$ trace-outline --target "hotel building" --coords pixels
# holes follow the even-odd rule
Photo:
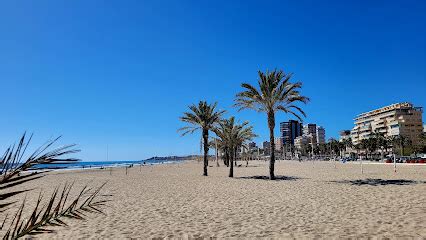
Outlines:
[[[325,128],[320,126],[318,126],[316,130],[316,135],[317,143],[320,144],[325,144]]]
[[[270,153],[271,145],[269,141],[264,141],[262,144],[263,149],[264,153],[264,155],[269,155]]]
[[[279,137],[277,139],[276,137],[274,142],[275,146],[275,150],[277,151],[281,151],[283,147],[283,141],[282,141],[283,139]]]
[[[410,139],[413,145],[418,144],[419,136],[423,132],[422,112],[423,112],[421,107],[414,107],[412,103],[405,102],[403,103],[397,103],[364,113],[358,115],[354,120],[354,127],[351,131],[351,136],[352,140],[355,145],[360,143],[362,139],[367,139],[376,131],[384,134],[384,136],[388,137],[400,135]]]
[[[285,145],[290,146],[294,145],[294,139],[297,137],[302,135],[302,124],[295,120],[290,120],[287,122],[281,122],[280,125],[280,137],[282,140],[282,145]]]
[[[303,126],[303,135],[306,136],[311,136],[311,140],[312,144],[317,144],[317,137],[316,139],[317,131],[317,125],[312,123]]]
[[[300,150],[307,146],[312,144],[313,137],[312,134],[308,134],[306,135],[300,136],[295,138],[294,143],[295,148],[299,150]]]
[[[317,145],[318,144],[324,144],[325,142],[325,128],[318,126],[315,124],[309,123],[311,124],[304,125],[303,128],[303,136],[307,136],[310,140],[309,140],[311,144]]]

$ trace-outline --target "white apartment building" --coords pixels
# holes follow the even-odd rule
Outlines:
[[[313,142],[314,138],[313,138],[312,134],[306,134],[295,138],[294,143],[295,148],[299,150],[300,150],[305,147],[309,145],[316,144],[314,143]]]
[[[321,126],[316,125],[316,124],[311,123],[303,126],[303,133],[302,135],[307,137],[310,138],[309,142],[315,145],[322,144],[326,143],[325,142],[326,137],[325,134],[325,128]]]
[[[422,107],[414,107],[412,103],[405,102],[403,103],[397,103],[364,113],[358,115],[354,120],[354,127],[351,131],[351,136],[352,140],[355,145],[360,143],[362,139],[366,139],[370,137],[371,134],[377,131],[384,134],[384,136],[394,136],[401,135],[411,140],[413,144],[418,143],[419,135],[423,132],[422,111]]]

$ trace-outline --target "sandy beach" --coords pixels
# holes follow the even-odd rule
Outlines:
[[[183,163],[129,168],[127,176],[124,168],[114,168],[111,175],[108,169],[98,170],[50,172],[46,177],[27,184],[26,188],[37,188],[26,195],[27,199],[36,198],[41,188],[46,193],[50,194],[55,186],[62,183],[75,181],[75,192],[86,184],[95,186],[108,181],[103,193],[112,194],[111,201],[104,209],[105,215],[90,214],[86,221],[67,220],[68,226],[59,228],[57,233],[40,235],[40,238],[74,239],[79,238],[107,238],[111,239],[138,238],[144,239],[151,238],[272,238],[280,239],[293,238],[356,238],[379,237],[417,239],[426,239],[426,166],[398,166],[398,173],[393,173],[393,165],[364,165],[364,174],[361,173],[359,164],[335,164],[328,162],[315,162],[277,161],[276,166],[276,175],[286,176],[284,180],[272,181],[252,178],[253,176],[268,175],[268,162],[249,162],[249,167],[235,167],[235,179],[228,178],[228,168],[210,163],[208,178],[202,176],[202,163],[190,161]],[[387,181],[401,179],[405,181]]]

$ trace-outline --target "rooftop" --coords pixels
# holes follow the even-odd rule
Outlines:
[[[358,120],[376,115],[386,112],[391,111],[396,109],[400,109],[413,108],[413,104],[412,104],[408,102],[403,102],[401,103],[397,103],[393,104],[377,109],[367,112],[359,114],[354,120]]]

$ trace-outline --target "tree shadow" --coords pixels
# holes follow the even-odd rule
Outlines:
[[[261,167],[258,165],[248,165],[248,166],[244,164],[245,165],[238,165],[237,167],[246,168],[250,168]]]
[[[280,176],[275,176],[275,179],[271,181],[294,181],[302,178],[298,177],[290,176],[282,176],[278,175]],[[266,180],[270,180],[269,177],[270,176],[263,176],[259,175],[257,176],[253,176],[237,177],[235,178],[242,179],[249,179]]]
[[[410,185],[422,183],[426,183],[422,181],[417,181],[401,179],[394,179],[390,180],[382,179],[376,179],[368,178],[366,179],[351,180],[331,181],[332,182],[337,183],[352,184],[350,185],[360,186],[364,185],[375,186],[396,185]]]

